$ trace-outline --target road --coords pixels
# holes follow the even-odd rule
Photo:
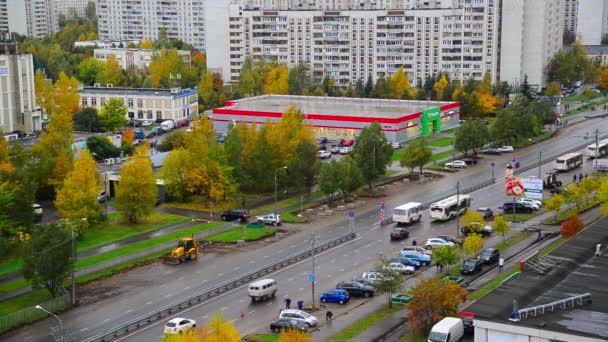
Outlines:
[[[76,308],[61,315],[64,324],[78,340],[104,331],[110,328],[237,276],[254,267],[258,267],[308,247],[310,231],[316,231],[321,242],[344,233],[348,230],[346,219],[335,219],[330,225],[312,224],[305,227],[309,231],[290,235],[274,243],[264,243],[256,249],[232,254],[228,256],[216,253],[204,253],[198,262],[175,267],[156,263],[115,277],[115,287],[105,289],[113,295],[94,304]],[[372,268],[377,252],[391,254],[400,249],[400,243],[391,243],[388,239],[390,227],[381,228],[376,225],[378,218],[377,206],[370,203],[366,208],[357,210],[356,231],[361,235],[358,239],[319,256],[317,270],[320,291],[332,288],[338,280],[349,279],[354,275]],[[184,314],[202,322],[215,312],[221,311],[226,319],[235,320],[235,324],[242,334],[266,330],[266,325],[278,312],[281,303],[278,299],[270,305],[250,305],[243,289],[238,290],[206,303]],[[454,191],[456,181],[460,180],[464,185],[477,183],[491,177],[490,161],[502,166],[511,159],[510,155],[486,157],[482,163],[432,183],[424,184],[396,184],[396,194],[385,199],[387,209],[412,200],[424,202]],[[581,137],[597,128],[608,133],[608,121],[594,119],[565,129],[558,139],[544,142],[517,152],[522,165],[537,162],[539,149],[546,157],[585,142]],[[311,269],[309,260],[273,275],[279,282],[280,290],[279,299],[286,295],[294,299],[302,296],[306,302],[310,302],[308,275]],[[6,341],[50,341],[49,327],[55,323],[49,318],[2,337]],[[441,233],[456,234],[455,221],[442,224],[429,223],[427,213],[422,222],[410,227],[411,237],[421,242],[425,239]],[[490,206],[495,208],[502,203],[504,184],[500,182],[473,194],[473,206]],[[156,325],[126,339],[130,341],[149,341],[157,339],[162,329],[161,325]],[[565,174],[561,179],[568,180],[572,175]],[[502,172],[503,168],[497,168],[496,175]],[[538,173],[534,170],[529,172],[533,175]],[[591,163],[587,162],[585,166],[589,168]],[[245,319],[239,318],[243,312]]]

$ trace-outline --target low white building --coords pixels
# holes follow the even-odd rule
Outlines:
[[[133,67],[138,70],[143,70],[149,67],[154,57],[158,52],[157,50],[149,49],[127,48],[100,48],[94,50],[94,57],[98,60],[105,62],[112,56],[118,61],[122,69],[125,70]],[[178,54],[184,64],[189,67],[191,63],[191,53],[187,50],[178,50]]]
[[[129,120],[138,121],[153,121],[172,120],[176,122],[180,121],[191,120],[198,112],[198,91],[195,89],[183,89],[179,88],[165,89],[129,88],[120,88],[84,87],[79,91],[81,100],[81,107],[95,107],[100,111],[110,99],[121,99],[126,106],[128,110],[127,116]]]

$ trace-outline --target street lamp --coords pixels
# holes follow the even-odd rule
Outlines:
[[[59,333],[60,334],[59,338],[59,342],[63,342],[64,340],[64,331],[62,322],[60,318],[56,315],[49,311],[48,311],[41,306],[36,304],[35,309],[40,310],[56,318],[59,323],[60,330]]]
[[[275,167],[274,172],[274,217],[274,221],[273,225],[276,226],[277,226],[278,221],[277,206],[277,190],[278,186],[277,179],[277,170]],[[281,168],[286,170],[288,169],[286,165]]]

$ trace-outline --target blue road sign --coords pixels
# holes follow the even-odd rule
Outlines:
[[[310,274],[309,277],[310,282],[315,282],[316,278],[314,274]]]
[[[350,211],[349,213],[349,217],[352,218],[356,217],[355,216],[355,212],[354,211]]]
[[[495,167],[496,163],[495,165],[495,162],[491,162],[491,166],[494,167]]]

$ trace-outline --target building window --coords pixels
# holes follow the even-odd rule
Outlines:
[[[138,110],[137,118],[139,119],[143,119],[143,112],[142,110]]]
[[[153,118],[153,114],[152,110],[148,110],[147,113],[147,119],[152,120]]]
[[[88,98],[84,97],[82,99],[82,106],[88,106]]]
[[[92,106],[96,106],[97,104],[97,99],[94,97],[92,97],[91,100],[91,104]]]
[[[101,106],[105,106],[106,104],[106,99],[107,98],[103,97],[101,99]]]
[[[128,99],[128,107],[131,107],[129,108],[133,107],[133,99]]]
[[[162,119],[162,111],[156,111],[156,117],[157,121],[158,119]]]
[[[137,102],[137,106],[138,108],[142,108],[143,106],[143,101],[142,99],[138,99]]]

